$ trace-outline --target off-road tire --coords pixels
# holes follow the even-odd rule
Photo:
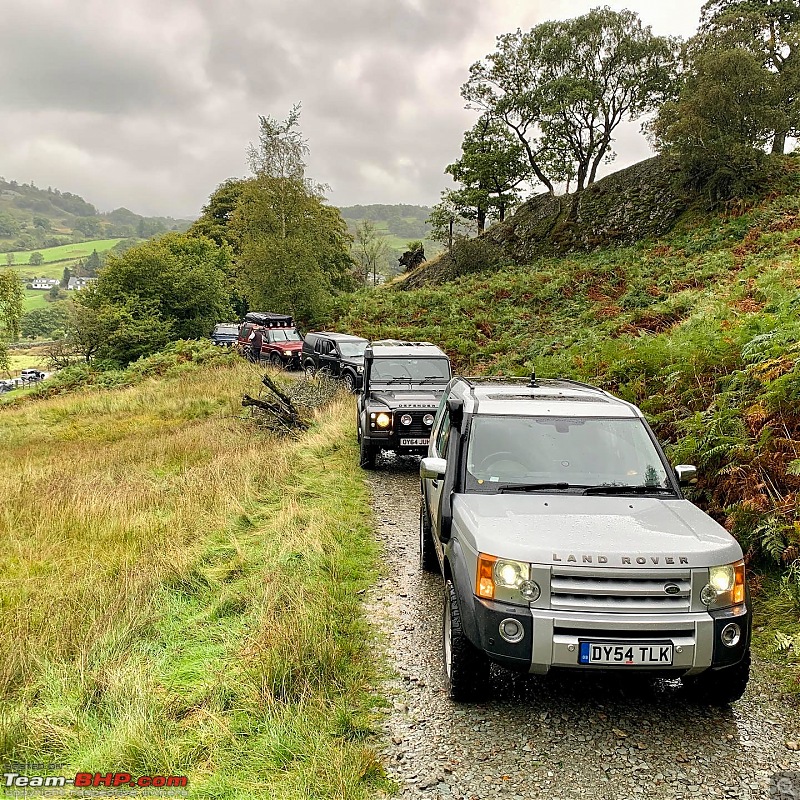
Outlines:
[[[751,655],[749,647],[740,662],[732,666],[717,670],[708,670],[698,675],[681,679],[687,692],[694,701],[713,706],[726,706],[740,699],[744,693],[748,684],[751,661]]]
[[[434,545],[430,520],[425,509],[424,503],[420,503],[419,523],[420,533],[419,554],[420,568],[424,571],[432,573],[439,573],[440,569],[438,560]]]
[[[304,374],[307,379],[313,379],[316,373],[316,369],[312,363],[308,363],[303,367]]]
[[[362,436],[360,443],[360,466],[364,469],[372,470],[375,469],[377,454],[377,449],[373,446]]]
[[[345,388],[351,393],[355,393],[356,389],[356,379],[353,373],[349,371],[345,371],[342,375],[342,382]]]
[[[478,700],[485,696],[488,683],[490,663],[487,657],[473,646],[463,632],[456,590],[450,580],[446,580],[444,588],[443,619],[442,631],[444,668],[446,685],[450,699],[457,702],[466,702]]]
[[[278,369],[284,369],[284,364],[281,356],[274,352],[270,354],[269,363],[273,368]]]

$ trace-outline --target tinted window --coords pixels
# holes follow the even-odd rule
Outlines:
[[[366,348],[367,342],[339,342],[339,349],[342,356],[346,358],[350,358],[363,356]]]

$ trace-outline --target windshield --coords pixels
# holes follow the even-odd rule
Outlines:
[[[346,358],[363,357],[367,343],[366,340],[362,342],[339,342],[339,349],[342,357]]]
[[[672,489],[666,470],[642,420],[635,418],[612,419],[587,417],[583,418],[491,416],[478,416],[473,419],[467,454],[467,490],[481,492],[507,491],[517,485],[530,490],[570,490],[589,487],[633,487],[631,491],[644,487],[656,490]]]
[[[302,338],[295,329],[274,329],[269,331],[270,341],[274,342],[289,341],[302,341]]]
[[[220,324],[214,327],[214,334],[238,335],[238,325],[234,324]]]
[[[429,358],[419,359],[398,357],[374,359],[371,370],[371,381],[378,382],[447,382],[450,377],[449,360],[441,358]]]

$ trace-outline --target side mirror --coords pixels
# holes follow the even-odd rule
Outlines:
[[[438,457],[424,457],[420,463],[420,477],[423,479],[439,479],[444,478],[447,466],[446,460]]]
[[[680,485],[687,485],[697,483],[697,468],[693,465],[676,465],[674,469],[677,478]]]

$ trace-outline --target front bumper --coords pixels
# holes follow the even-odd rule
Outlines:
[[[750,642],[751,614],[746,605],[713,612],[654,614],[582,613],[535,609],[493,601],[484,600],[472,595],[472,606],[475,625],[470,627],[477,639],[473,643],[494,661],[512,669],[545,675],[551,668],[580,669],[592,671],[621,670],[667,674],[678,676],[697,674],[711,668],[722,668],[740,662]],[[613,640],[632,644],[656,641],[670,642],[674,645],[672,666],[654,669],[650,666],[581,665],[578,661],[580,640]],[[517,620],[523,626],[524,636],[519,643],[510,643],[499,637],[500,621],[509,618]],[[730,622],[736,622],[742,629],[741,639],[735,647],[725,647],[720,640],[721,629]]]

